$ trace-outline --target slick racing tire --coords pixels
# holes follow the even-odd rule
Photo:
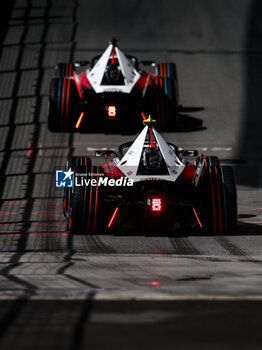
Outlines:
[[[233,169],[229,166],[211,165],[207,164],[204,175],[204,190],[207,196],[206,205],[203,214],[203,221],[206,232],[211,235],[218,234],[235,234],[237,229],[237,224],[238,220],[237,215],[237,198],[235,181]]]
[[[219,166],[220,164],[219,158],[215,156],[207,156],[205,160],[205,164],[206,168],[208,165],[209,167],[212,166]]]
[[[72,76],[75,69],[75,65],[72,63],[58,63],[55,69],[55,77],[60,78],[62,78]]]
[[[176,65],[173,63],[159,63],[158,66],[158,77],[156,80],[156,93],[157,115],[157,123],[159,131],[170,131],[175,129],[178,119],[178,110],[179,102],[178,89],[178,85],[176,69]]]
[[[100,176],[104,174],[104,170],[100,167],[92,166],[89,158],[85,157],[76,157],[75,161],[77,165],[75,167],[74,171],[78,173],[87,174],[84,178],[91,181],[94,179],[96,180],[96,185],[82,186],[75,186],[71,194],[70,203],[70,210],[69,229],[72,234],[95,234],[99,231],[102,218],[103,186],[98,186],[99,175]]]
[[[84,172],[86,171],[86,167],[87,165],[87,169],[91,169],[91,159],[87,157],[76,156],[72,156],[70,160],[66,162],[65,170],[69,170],[70,169],[75,172]],[[70,201],[72,194],[72,188],[67,188],[65,187],[64,191],[63,206],[64,211],[64,215],[68,220],[70,217]]]
[[[53,132],[64,131],[70,131],[74,127],[74,123],[77,118],[74,111],[74,107],[77,94],[76,93],[76,89],[73,80],[68,78],[52,78],[50,85],[49,97],[48,112],[48,126],[49,130]]]

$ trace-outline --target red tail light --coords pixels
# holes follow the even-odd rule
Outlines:
[[[108,224],[108,228],[110,228],[115,218],[119,208],[117,207],[116,207],[112,215]]]
[[[152,212],[161,212],[162,210],[162,198],[156,197],[155,197],[151,199],[151,208]]]
[[[193,210],[193,211],[198,222],[200,228],[202,228],[202,224],[196,211],[194,207]]]
[[[116,107],[117,106],[111,105],[109,107],[108,105],[107,111],[108,113],[108,117],[116,117],[117,112]]]

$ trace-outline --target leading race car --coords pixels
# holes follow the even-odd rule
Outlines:
[[[89,62],[59,63],[56,67],[54,76],[50,82],[48,112],[48,126],[50,131],[67,131],[121,133],[132,133],[139,130],[140,124],[140,112],[151,113],[158,123],[159,130],[170,131],[175,130],[178,117],[178,87],[175,63],[158,63],[151,61],[140,61],[134,56],[125,54],[117,47],[117,41],[113,39],[103,54],[95,57]]]
[[[179,151],[176,145],[166,142],[154,127],[152,118],[144,119],[145,126],[135,141],[122,144],[117,151],[97,151],[96,156],[104,156],[104,163],[100,166],[94,166],[89,157],[73,157],[67,165],[68,170],[74,173],[74,183],[72,188],[65,191],[64,204],[64,213],[69,222],[69,228],[72,233],[79,234],[96,234],[108,232],[115,232],[131,226],[136,230],[141,230],[145,232],[167,232],[171,230],[179,230],[187,233],[198,232],[208,235],[228,233],[232,234],[236,232],[237,224],[237,197],[233,169],[228,166],[221,166],[217,157],[202,155],[198,156],[197,151]],[[116,155],[112,160],[108,158],[111,154]]]

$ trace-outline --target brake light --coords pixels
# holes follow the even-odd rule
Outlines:
[[[151,210],[154,212],[158,212],[162,211],[162,199],[160,198],[152,198],[151,203]]]
[[[109,105],[107,110],[108,114],[108,117],[115,117],[116,115],[116,106],[112,105],[110,107]]]

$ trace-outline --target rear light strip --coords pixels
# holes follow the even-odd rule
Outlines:
[[[108,228],[110,228],[115,218],[119,208],[117,206],[114,211],[108,224]]]
[[[79,126],[81,122],[84,115],[84,113],[83,111],[80,115],[78,120],[75,126],[77,128],[79,128]]]

